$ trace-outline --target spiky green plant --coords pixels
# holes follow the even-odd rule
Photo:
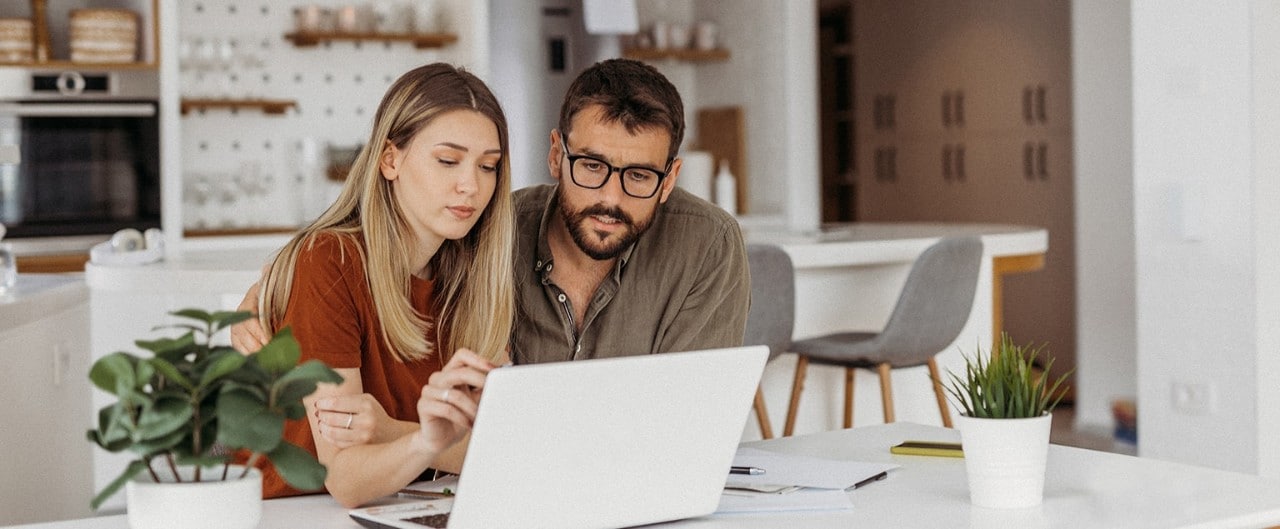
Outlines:
[[[302,399],[313,392],[319,382],[341,383],[341,376],[316,359],[299,365],[300,347],[288,328],[282,329],[258,352],[245,356],[227,346],[214,346],[211,337],[224,328],[252,317],[250,312],[206,312],[193,308],[170,313],[195,322],[156,327],[184,329],[181,337],[135,342],[137,346],[154,354],[149,359],[118,351],[98,359],[88,374],[94,385],[119,399],[99,411],[97,428],[87,431],[88,439],[109,452],[131,451],[138,457],[94,498],[91,505],[95,509],[133,477],[146,471],[154,481],[161,481],[160,473],[166,471],[179,482],[178,466],[194,466],[194,480],[200,480],[201,468],[221,467],[221,479],[226,480],[231,451],[243,449],[251,453],[247,465],[251,468],[260,457],[268,458],[286,481],[300,490],[321,489],[327,471],[309,452],[282,439],[285,420],[306,417]]]
[[[1060,376],[1049,385],[1048,372],[1053,363],[1053,359],[1047,359],[1042,373],[1036,373],[1034,364],[1045,346],[1033,347],[1031,343],[1019,347],[1006,333],[1002,333],[999,348],[996,354],[985,356],[979,346],[973,358],[965,356],[966,364],[964,378],[950,371],[951,383],[947,390],[957,400],[965,415],[976,418],[1035,418],[1052,411],[1065,395],[1068,387],[1063,385],[1071,371]],[[990,357],[984,361],[984,356]]]

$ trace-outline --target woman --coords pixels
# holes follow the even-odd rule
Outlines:
[[[389,88],[378,109],[371,135],[356,160],[337,202],[284,246],[266,270],[258,309],[263,327],[275,330],[291,327],[306,359],[319,358],[345,378],[341,386],[324,385],[307,400],[308,421],[291,421],[286,427],[286,439],[313,451],[328,470],[326,488],[341,504],[352,507],[395,492],[430,468],[460,468],[460,457],[446,451],[469,432],[486,372],[505,361],[514,312],[511,266],[512,224],[507,130],[504,114],[492,93],[474,75],[445,64],[429,64],[406,73]],[[264,497],[296,494],[270,469],[264,477]],[[344,411],[336,411],[333,402],[344,401]]]

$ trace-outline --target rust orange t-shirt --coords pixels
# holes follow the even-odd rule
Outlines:
[[[392,355],[383,338],[362,262],[354,245],[363,244],[362,238],[320,233],[312,246],[304,244],[297,259],[290,298],[282,326],[290,326],[300,345],[302,362],[317,358],[333,368],[359,368],[363,391],[373,396],[393,419],[416,422],[418,418],[416,407],[421,391],[431,374],[442,369],[439,355],[435,353],[422,360],[402,363]],[[308,421],[304,419],[286,422],[284,439],[316,455],[316,449]],[[410,299],[415,310],[431,319],[436,316],[430,311],[433,282],[414,277],[411,281]],[[288,486],[271,465],[264,465],[263,498],[305,494]]]

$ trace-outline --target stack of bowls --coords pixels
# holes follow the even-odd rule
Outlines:
[[[98,9],[75,9],[70,12],[70,38],[71,60],[75,62],[134,62],[137,56],[138,16],[133,11],[121,9]]]
[[[34,26],[30,19],[22,18],[0,18],[0,62],[11,63],[31,62],[34,60],[33,45]]]

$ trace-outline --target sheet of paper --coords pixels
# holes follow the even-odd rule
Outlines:
[[[732,474],[728,477],[726,487],[744,487],[764,485],[790,485],[813,488],[843,490],[874,476],[898,467],[896,464],[855,462],[785,454],[753,448],[740,447],[734,457],[733,465],[765,469],[765,474],[755,476]]]
[[[458,490],[458,476],[454,475],[450,475],[437,480],[429,481],[422,481],[409,484],[401,490],[441,493],[447,488],[451,492],[456,494]]]
[[[735,494],[728,491],[722,495],[716,514],[750,513],[825,510],[853,510],[853,504],[846,492],[842,490],[805,489],[786,494],[740,493]]]

